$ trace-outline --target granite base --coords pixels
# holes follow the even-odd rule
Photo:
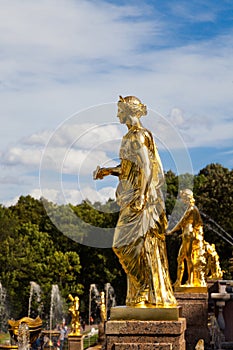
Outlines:
[[[111,320],[106,323],[106,350],[186,350],[184,334],[186,327],[186,319],[180,318],[176,321],[156,321],[126,320]]]
[[[185,333],[186,345],[186,350],[191,350],[195,349],[195,347],[199,339],[203,339],[206,345],[208,345],[210,341],[210,335],[208,327],[208,293],[188,293],[174,292],[178,304],[182,309],[181,313],[182,317],[186,318],[187,328]]]
[[[122,306],[118,306],[116,307],[112,307],[110,313],[110,319],[113,320],[152,320],[156,321],[161,320],[165,321],[178,320],[180,316],[180,307],[174,306],[176,307],[140,307]]]
[[[68,335],[68,350],[83,350],[83,335]]]

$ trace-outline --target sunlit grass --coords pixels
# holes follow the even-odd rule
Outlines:
[[[96,344],[97,344],[98,340],[98,334],[94,334],[94,335],[89,337],[85,337],[83,340],[83,348],[85,349]]]
[[[9,333],[0,333],[0,343],[2,344],[6,343],[10,341],[10,337]]]

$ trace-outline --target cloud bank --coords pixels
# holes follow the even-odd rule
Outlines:
[[[190,150],[210,148],[218,148],[219,158],[231,166],[232,135],[233,41],[233,27],[229,16],[231,4],[225,3],[221,6],[206,0],[205,5],[180,2],[159,1],[155,4],[145,1],[139,3],[106,1],[44,0],[37,3],[29,1],[3,0],[1,4],[0,37],[1,48],[0,63],[1,118],[4,131],[0,140],[1,156],[1,203],[13,203],[20,194],[30,194],[39,197],[41,193],[40,184],[44,181],[43,190],[48,199],[59,201],[63,200],[75,202],[86,196],[104,199],[113,194],[115,183],[92,185],[91,175],[97,164],[116,164],[121,137],[126,130],[116,123],[116,102],[119,95],[137,95],[151,110],[151,118],[145,118],[145,125],[151,128],[162,152],[166,151],[172,155],[181,146]],[[163,115],[165,124],[152,116]],[[81,116],[77,123],[72,123],[73,115]],[[172,142],[171,131],[180,141]],[[42,159],[43,179],[39,178]],[[65,195],[61,194],[61,182]],[[168,162],[167,167],[175,165]]]

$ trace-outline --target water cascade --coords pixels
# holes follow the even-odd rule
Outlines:
[[[41,310],[40,302],[41,300],[41,289],[39,285],[35,282],[31,281],[30,284],[31,285],[30,288],[29,302],[28,311],[28,317],[30,317],[31,313],[32,303],[34,295],[35,297],[35,299],[38,305],[37,313],[39,314]]]
[[[108,320],[110,317],[110,311],[111,307],[117,306],[116,305],[116,300],[114,288],[112,287],[110,283],[106,283],[105,286],[105,292],[106,314],[106,319]]]
[[[9,313],[7,307],[6,301],[6,297],[7,297],[5,288],[2,285],[0,281],[0,330],[5,331],[6,331],[8,327],[7,322],[7,321],[9,317]]]
[[[18,350],[30,350],[30,336],[29,327],[26,322],[22,322],[19,326],[18,331]]]
[[[97,309],[99,308],[100,302],[100,294],[97,288],[96,284],[92,284],[90,285],[89,296],[89,324],[91,323],[90,321],[93,314],[94,318],[93,316],[94,319],[97,315]]]
[[[55,327],[57,323],[61,321],[63,318],[63,303],[58,286],[59,285],[52,285],[51,295],[50,314],[50,331]]]

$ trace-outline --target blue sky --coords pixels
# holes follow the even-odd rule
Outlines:
[[[224,166],[232,169],[233,142],[232,138],[233,122],[233,4],[231,0],[180,1],[162,1],[42,0],[38,2],[15,0],[1,0],[0,27],[0,97],[2,130],[0,141],[1,170],[0,181],[0,203],[7,205],[15,203],[20,195],[30,194],[37,198],[42,195],[53,201],[76,203],[85,198],[103,200],[113,196],[116,182],[109,179],[104,182],[93,182],[91,175],[97,164],[113,165],[118,163],[118,151],[125,128],[116,123],[116,103],[119,95],[136,95],[147,105],[150,112],[143,122],[154,134],[165,170],[171,169],[179,173],[187,171],[195,174],[209,163],[220,163]]]

